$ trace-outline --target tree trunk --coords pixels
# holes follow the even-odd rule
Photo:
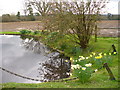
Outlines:
[[[95,42],[97,42],[97,24],[95,27]]]
[[[80,43],[80,45],[82,49],[86,49],[88,45],[88,43],[86,43],[86,41],[81,40]]]

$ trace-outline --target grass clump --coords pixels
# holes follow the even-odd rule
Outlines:
[[[24,35],[25,34],[29,34],[33,32],[29,30],[21,30],[20,33]]]

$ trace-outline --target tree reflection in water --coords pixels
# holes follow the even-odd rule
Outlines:
[[[61,57],[63,55],[58,55],[60,56],[53,57],[48,60],[44,63],[40,63],[40,67],[39,70],[40,76],[44,73],[43,79],[44,81],[55,80],[69,77],[70,69],[70,63],[69,59],[68,62],[66,62],[64,61],[68,59],[69,58]]]
[[[38,68],[39,76],[37,76],[41,78],[40,79],[44,81],[55,80],[69,77],[71,63],[70,62],[69,57],[64,57],[66,56],[59,54],[61,53],[55,52],[48,53],[50,54],[47,53],[50,52],[50,49],[45,46],[45,45],[40,42],[38,38],[33,38],[25,36],[21,36],[21,37],[23,40],[22,42],[24,47],[28,50],[31,50],[35,52],[36,53],[45,55],[45,56],[50,58],[48,60],[44,60],[44,62],[39,64],[41,66]],[[65,60],[68,60],[68,62],[65,62]]]
[[[26,36],[22,36],[20,37],[22,40],[22,45],[28,50],[34,51],[34,53],[41,54],[45,54],[49,52],[50,51],[44,44],[39,41],[39,38],[33,38]]]

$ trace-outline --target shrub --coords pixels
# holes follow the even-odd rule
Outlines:
[[[20,33],[23,34],[30,34],[32,32],[29,30],[21,30]]]
[[[40,34],[42,32],[40,31],[34,31],[34,34]]]
[[[2,22],[10,22],[19,21],[15,15],[3,14],[2,17]]]

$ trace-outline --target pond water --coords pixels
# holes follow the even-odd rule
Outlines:
[[[28,77],[34,78],[35,79],[39,79],[44,81],[55,80],[63,78],[65,78],[69,77],[70,67],[70,60],[69,62],[65,62],[66,59],[70,59],[66,57],[57,52],[53,52],[42,43],[39,40],[31,38],[21,36],[9,35],[0,35],[0,46],[1,44],[0,51],[2,51],[0,54],[2,57],[1,59],[0,57],[0,67],[2,67],[10,71],[18,74],[21,75]],[[2,77],[1,82],[2,83],[10,82],[25,83],[40,83],[40,81],[34,81],[22,78],[9,73],[4,71],[0,69],[0,72],[2,72],[2,76],[0,75]]]

